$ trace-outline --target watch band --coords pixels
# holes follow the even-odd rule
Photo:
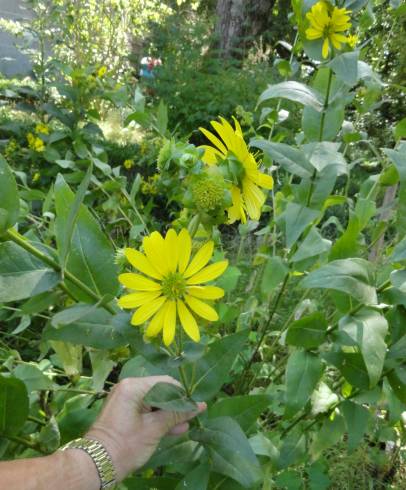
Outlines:
[[[113,489],[117,483],[116,474],[113,463],[109,454],[101,443],[95,439],[87,438],[79,438],[68,443],[60,449],[63,451],[70,449],[80,449],[86,452],[92,459],[97,469],[100,479],[101,484],[100,489]]]

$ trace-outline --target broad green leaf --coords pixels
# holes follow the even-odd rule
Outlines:
[[[140,377],[157,375],[161,375],[165,374],[165,371],[149,362],[142,356],[138,355],[131,359],[126,362],[123,367],[121,371],[119,379],[123,379],[129,377]]]
[[[349,259],[335,260],[320,268],[312,272],[301,282],[301,286],[306,289],[317,288],[337,290],[345,293],[351,296],[361,303],[368,304],[377,304],[377,299],[376,290],[373,284],[375,280],[372,264],[362,259],[355,258]]]
[[[316,170],[320,172],[328,167],[334,167],[336,176],[345,175],[348,173],[347,163],[343,155],[339,150],[340,146],[339,144],[327,141],[321,142],[313,142],[302,146],[305,156]]]
[[[246,488],[251,488],[259,482],[261,478],[261,469],[256,457],[245,435],[238,424],[231,417],[219,417],[219,418],[206,421],[204,427],[193,429],[190,434],[190,438],[201,443],[209,453],[213,466],[214,471],[234,479]]]
[[[145,404],[154,408],[158,408],[162,410],[169,411],[186,412],[197,411],[197,406],[194,401],[187,397],[185,390],[181,387],[169,383],[161,382],[154,385],[145,396],[144,399]]]
[[[327,141],[332,141],[337,135],[343,123],[345,115],[345,106],[336,104],[328,107],[325,112],[323,131],[321,135],[321,122],[322,120],[321,113],[312,107],[305,107],[303,112],[302,125],[305,135],[308,141],[318,141],[321,139]]]
[[[400,366],[390,372],[387,376],[388,380],[393,391],[398,398],[402,403],[406,403],[406,367]]]
[[[70,250],[71,243],[76,221],[91,179],[93,166],[90,164],[84,178],[79,186],[68,215],[65,230],[65,237],[61,233],[59,251],[60,263],[63,269],[65,269],[67,257]]]
[[[193,398],[198,401],[209,401],[221,388],[230,375],[230,371],[237,355],[242,349],[248,337],[248,329],[226,336],[221,339],[217,340],[208,346],[208,351],[206,355],[200,359],[195,368],[195,387],[193,391]]]
[[[396,262],[404,260],[406,260],[406,238],[405,238],[395,246],[395,247],[390,258],[392,262]]]
[[[285,468],[293,464],[297,464],[303,460],[305,456],[306,452],[306,442],[305,435],[300,432],[295,432],[291,431],[283,440],[282,445],[280,449],[280,453],[279,460],[277,464],[277,468],[281,469]]]
[[[167,105],[163,102],[163,99],[161,99],[157,111],[157,129],[161,136],[165,136],[168,126],[168,109]]]
[[[406,138],[406,117],[404,118],[396,124],[394,131],[395,138],[398,140],[403,139],[401,138]]]
[[[223,288],[227,292],[231,292],[237,287],[238,281],[241,275],[241,271],[237,267],[233,266],[229,266],[226,270],[224,274],[216,281],[216,286]]]
[[[261,285],[261,290],[264,294],[268,294],[274,289],[281,283],[282,283],[289,271],[289,269],[281,257],[277,256],[273,257],[270,257],[267,262],[262,276]]]
[[[351,316],[345,316],[339,320],[339,331],[338,335],[340,344],[350,346],[357,346],[363,357],[370,380],[370,388],[376,385],[381,377],[387,349],[385,339],[388,329],[388,324],[384,316],[374,310],[366,308]]]
[[[309,352],[302,350],[297,350],[290,355],[287,363],[286,372],[286,400],[285,415],[290,418],[305,406],[319,381],[323,371],[323,365],[319,357]]]
[[[224,398],[217,400],[215,404],[210,407],[208,412],[209,418],[213,418],[225,416],[231,416],[241,427],[245,431],[249,430],[259,417],[270,405],[270,395],[249,395],[235,396],[228,398]]]
[[[300,245],[298,249],[291,259],[292,262],[297,262],[321,255],[321,254],[328,253],[331,247],[331,241],[323,238],[318,231],[316,227],[313,227]]]
[[[15,224],[19,215],[19,199],[17,185],[16,181],[6,161],[0,153],[0,188],[1,192],[0,197],[0,235]]]
[[[286,470],[280,473],[276,476],[275,481],[277,488],[282,488],[288,490],[302,490],[306,487],[304,487],[303,475],[299,471],[291,469],[293,470]]]
[[[89,354],[91,362],[92,368],[92,388],[97,392],[102,391],[106,380],[110,374],[112,370],[116,364],[113,360],[111,360],[108,352],[100,350],[90,351]],[[77,348],[79,346],[71,346]]]
[[[312,314],[295,321],[290,325],[286,337],[286,342],[291,345],[307,348],[308,349],[317,347],[325,341],[327,327],[328,325],[324,315],[318,312]]]
[[[170,437],[162,439],[157,449],[152,457],[148,462],[148,468],[156,468],[162,466],[180,464],[186,463],[191,464],[196,460],[197,447],[198,445],[195,441],[191,440],[185,436],[179,437]]]
[[[22,428],[29,414],[29,400],[25,384],[19,379],[12,377],[5,377],[0,375],[0,435],[12,436],[18,433]]]
[[[201,464],[188,473],[186,475],[178,484],[174,490],[183,490],[187,489],[194,490],[207,490],[209,482],[210,474],[210,468],[209,464],[205,463],[201,463]]]
[[[41,447],[45,452],[50,454],[56,451],[60,446],[60,434],[58,425],[56,419],[52,416],[45,426],[43,426],[39,434],[38,441]]]
[[[98,223],[86,207],[81,205],[76,221],[76,226],[73,233],[66,265],[66,269],[77,277],[96,293],[101,296],[108,294],[114,297],[118,291],[117,268],[115,264],[113,247],[101,230]],[[66,232],[71,208],[74,204],[75,198],[73,193],[60,174],[55,185],[55,202],[57,217],[55,229],[58,251],[62,250],[66,241]],[[68,288],[81,300],[87,302],[94,302],[83,291],[68,281],[66,281]]]
[[[351,52],[343,53],[333,58],[327,65],[333,70],[337,77],[343,81],[347,86],[353,87],[357,83],[358,79],[358,65],[359,51],[353,51]]]
[[[139,477],[134,477],[128,478],[123,482],[126,490],[152,490],[150,489],[159,490],[173,490],[178,482],[178,478],[168,477]]]
[[[138,332],[130,324],[128,315],[123,313],[113,316],[103,309],[99,308],[93,310],[76,321],[56,327],[48,326],[43,330],[42,337],[43,340],[53,340],[69,342],[75,344],[83,345],[99,349],[111,349],[129,344],[133,338],[137,336]],[[78,309],[89,308],[81,305],[72,308]]]
[[[301,83],[293,81],[288,81],[273,85],[269,85],[267,89],[259,96],[258,105],[270,99],[277,98],[284,98],[301,104],[305,106],[309,106],[320,112],[323,107],[323,102],[319,93],[307,86]]]
[[[326,418],[320,430],[316,434],[311,444],[310,451],[314,459],[317,459],[322,453],[322,452],[335,444],[340,441],[343,436],[345,432],[345,425],[343,417],[341,415],[335,414],[334,419]]]
[[[314,169],[311,164],[305,156],[303,152],[289,145],[282,143],[277,143],[266,140],[252,140],[249,145],[260,149],[264,152],[264,154],[280,165],[287,171],[292,174],[304,178],[311,177]]]
[[[49,377],[44,374],[38,366],[33,363],[21,363],[15,368],[13,372],[14,376],[24,382],[27,388],[28,393],[35,391],[39,391],[52,389],[54,386],[54,384]]]
[[[361,441],[367,429],[368,424],[371,417],[370,413],[368,409],[349,400],[346,400],[339,406],[344,416],[347,428],[348,440],[348,446],[350,451],[356,449]]]
[[[278,222],[283,222],[285,226],[286,240],[286,244],[287,248],[291,248],[296,242],[307,227],[319,217],[320,213],[318,210],[314,210],[293,202],[289,202],[286,209],[278,219]]]
[[[35,296],[45,291],[49,291],[57,286],[61,279],[60,274],[56,272],[37,258],[31,255],[21,247],[12,242],[0,243],[0,302],[7,303],[5,302],[17,301]]]
[[[398,171],[400,183],[398,194],[397,219],[397,230],[400,236],[404,237],[406,233],[406,142],[401,142],[396,150],[384,148],[382,150],[385,154],[393,163]]]

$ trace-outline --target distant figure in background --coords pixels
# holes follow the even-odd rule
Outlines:
[[[161,59],[148,56],[141,59],[140,68],[140,79],[146,82],[147,87],[147,91],[149,95],[154,95],[153,83],[156,76],[156,67],[163,65]]]

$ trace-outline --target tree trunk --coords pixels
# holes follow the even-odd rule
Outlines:
[[[222,58],[241,58],[241,50],[238,49],[243,33],[245,10],[245,0],[218,0],[216,11],[217,17],[216,34],[217,48]]]

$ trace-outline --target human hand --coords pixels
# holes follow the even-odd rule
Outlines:
[[[206,403],[198,403],[198,412],[175,412],[158,410],[153,411],[143,403],[143,399],[150,389],[159,382],[171,383],[179,385],[178,381],[168,376],[153,376],[138,378],[126,378],[115,385],[108,397],[105,405],[97,420],[87,433],[86,437],[94,438],[101,442],[109,453],[111,457],[117,473],[117,477],[120,482],[127,474],[144,465],[151,457],[162,437],[167,434],[179,435],[187,431],[189,427],[188,421],[206,409]]]

